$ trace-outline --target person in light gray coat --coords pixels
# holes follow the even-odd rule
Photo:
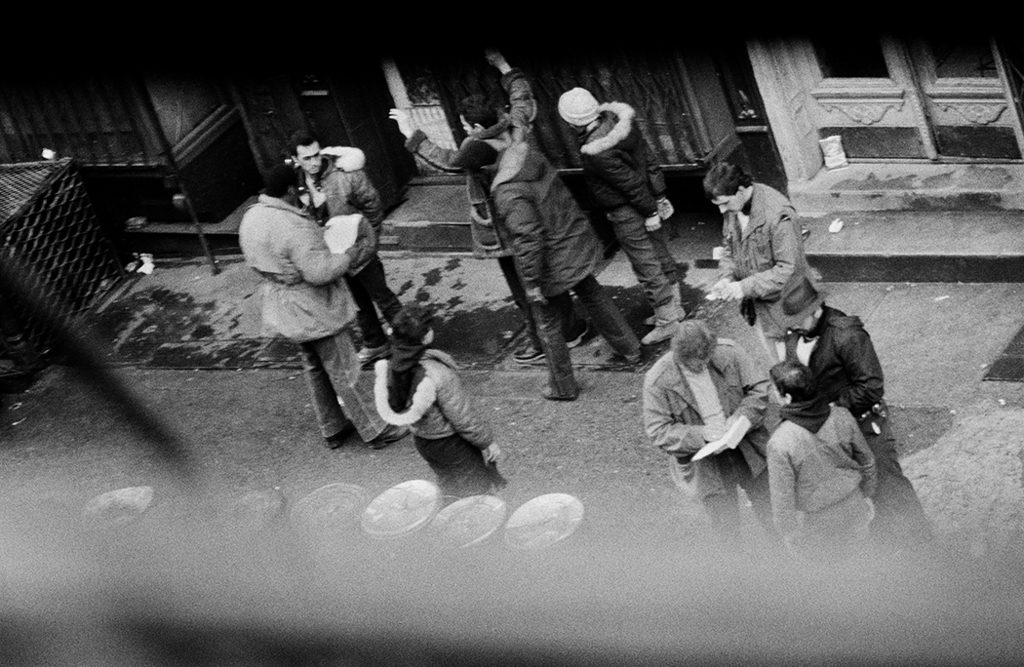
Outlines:
[[[829,404],[827,396],[819,391],[812,371],[800,362],[783,361],[770,368],[770,377],[784,403],[781,409],[782,420],[767,443],[767,463],[774,522],[787,547],[800,557],[833,561],[862,553],[869,543],[869,525],[874,515],[872,497],[877,483],[875,458],[852,414],[844,407]]]
[[[324,241],[323,232],[316,222],[299,208],[299,196],[292,167],[283,164],[273,167],[266,176],[265,189],[256,203],[245,212],[239,227],[239,242],[246,262],[261,277],[262,317],[265,334],[284,337],[298,345],[319,426],[328,448],[337,448],[355,432],[371,447],[383,447],[407,435],[409,430],[388,426],[377,414],[372,402],[372,382],[361,380],[351,328],[356,312],[352,297],[343,277],[350,267],[363,261],[374,249],[372,230],[364,217],[355,244],[343,253],[332,254]]]

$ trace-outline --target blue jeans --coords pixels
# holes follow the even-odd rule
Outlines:
[[[533,346],[538,349],[543,349],[538,333],[537,322],[527,300],[524,288],[512,256],[504,256],[498,258],[499,265],[511,292],[513,300],[522,313],[526,322],[526,335]],[[585,324],[576,313],[570,299],[566,308],[561,311],[563,337],[568,338],[576,337]]]
[[[663,227],[652,235],[645,228],[645,220],[634,207],[626,205],[613,208],[605,213],[611,223],[622,250],[625,253],[651,307],[655,308],[666,305],[671,301],[676,277],[676,264],[669,253],[667,243],[667,230]]]
[[[570,353],[562,330],[562,313],[572,308],[572,298],[567,290],[557,295],[546,297],[547,304],[533,304],[538,326],[538,332],[549,369],[549,385],[552,395],[564,398],[575,398],[580,390],[574,376]],[[641,350],[640,342],[615,304],[592,275],[588,275],[571,288],[586,310],[594,327],[616,353],[628,357],[636,356]]]
[[[381,347],[389,341],[376,312],[376,306],[380,307],[381,313],[389,323],[400,309],[402,304],[387,285],[383,264],[376,254],[369,263],[356,274],[344,276],[358,308],[357,321],[365,347]]]
[[[335,335],[299,344],[304,372],[311,395],[313,405],[322,435],[328,438],[353,424],[363,442],[368,442],[381,434],[387,426],[376,410],[372,375],[360,373],[360,365],[352,339],[352,331],[347,327]],[[339,403],[340,398],[344,408]]]

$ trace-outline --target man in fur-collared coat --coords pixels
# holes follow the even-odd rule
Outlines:
[[[298,131],[291,136],[292,161],[298,168],[297,183],[305,210],[322,226],[332,217],[358,213],[362,215],[370,222],[374,238],[374,251],[366,260],[351,268],[345,277],[358,309],[357,319],[364,346],[358,352],[359,361],[365,366],[380,358],[386,357],[390,351],[386,331],[377,312],[378,307],[384,319],[390,322],[401,307],[401,302],[387,284],[385,269],[376,251],[385,215],[382,199],[366,173],[364,152],[358,148],[349,146],[321,147],[317,138],[308,132]]]
[[[558,102],[559,115],[575,130],[579,145],[584,177],[596,204],[608,219],[654,312],[653,320],[647,320],[656,327],[640,341],[644,344],[655,344],[670,338],[685,315],[678,289],[677,263],[669,251],[667,229],[663,227],[658,201],[665,197],[666,184],[660,167],[650,159],[645,141],[635,125],[635,110],[630,105],[619,102],[599,103],[588,90],[577,87],[563,93]]]

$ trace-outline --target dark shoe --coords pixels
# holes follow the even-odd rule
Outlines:
[[[562,396],[554,394],[550,388],[546,388],[541,392],[544,399],[555,401],[574,401],[578,396],[578,394],[570,396]]]
[[[406,427],[401,427],[393,425],[389,425],[380,435],[367,443],[368,446],[373,449],[381,449],[407,436],[411,431]]]
[[[590,333],[590,329],[589,322],[583,322],[581,330],[577,335],[571,338],[567,337],[566,342],[568,348],[571,349],[581,345]]]
[[[387,358],[390,354],[390,345],[386,343],[378,347],[369,348],[364,346],[358,351],[357,356],[361,365],[366,366],[380,359]]]
[[[336,434],[324,438],[326,446],[330,449],[336,449],[341,447],[347,439],[356,433],[356,427],[350,423]]]
[[[545,352],[540,348],[535,346],[531,343],[527,343],[523,348],[513,354],[513,361],[522,364],[529,364],[544,360],[546,356]]]

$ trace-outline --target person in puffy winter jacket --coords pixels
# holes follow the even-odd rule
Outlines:
[[[504,487],[507,482],[495,466],[503,455],[490,427],[473,408],[457,374],[457,364],[449,354],[430,347],[433,341],[432,317],[428,309],[420,304],[407,304],[395,317],[392,336],[393,353],[390,359],[375,362],[374,403],[380,416],[395,427],[408,427],[412,430],[417,451],[435,473],[443,494],[453,498],[490,493]]]
[[[510,101],[509,119],[478,135],[478,139],[461,150],[457,162],[465,168],[477,169],[496,164],[491,190],[499,217],[507,232],[527,298],[535,314],[549,369],[548,386],[541,391],[545,399],[563,401],[576,400],[580,390],[573,371],[572,362],[562,329],[562,313],[575,295],[583,304],[595,329],[609,345],[620,360],[628,364],[637,364],[643,360],[643,352],[638,339],[595,275],[601,252],[597,238],[588,218],[539,146],[529,124],[520,121],[534,106],[529,81],[521,70],[511,67],[502,75],[501,83]]]
[[[558,111],[561,117],[575,132],[579,146],[584,178],[597,205],[605,214],[654,312],[653,320],[647,320],[655,326],[640,342],[651,345],[671,338],[685,314],[679,290],[677,264],[669,249],[667,230],[662,224],[662,201],[667,203],[665,180],[660,168],[650,157],[646,143],[635,124],[636,111],[630,105],[620,102],[599,103],[587,89],[576,87],[562,94],[558,102]]]
[[[370,222],[374,235],[374,253],[363,262],[351,268],[345,277],[358,309],[357,320],[364,343],[357,356],[364,366],[387,355],[389,351],[387,335],[377,313],[378,306],[384,319],[390,322],[401,307],[401,302],[387,285],[384,267],[376,251],[384,218],[383,204],[378,192],[365,172],[365,154],[359,148],[346,146],[321,148],[318,138],[308,132],[298,131],[291,137],[292,159],[298,167],[298,182],[304,207],[319,224],[323,225],[332,217],[360,213]]]
[[[480,258],[495,258],[525,322],[525,340],[512,354],[513,361],[522,364],[533,364],[545,361],[545,353],[538,334],[536,322],[529,305],[504,226],[498,216],[489,188],[494,169],[462,169],[456,166],[461,149],[469,149],[472,142],[480,140],[476,136],[499,123],[500,117],[496,103],[482,95],[470,95],[460,101],[460,117],[468,136],[457,150],[445,148],[433,142],[422,130],[414,128],[407,112],[400,109],[391,109],[389,114],[407,140],[405,146],[413,155],[441,171],[464,174],[466,179],[466,193],[471,223],[471,234],[474,256]],[[583,343],[589,332],[586,320],[578,316],[570,302],[563,313],[563,334],[569,347],[573,348]]]
[[[370,395],[373,388],[361,378],[350,326],[354,319],[354,306],[348,287],[339,278],[373,252],[372,231],[364,218],[353,247],[342,253],[331,253],[318,226],[299,206],[299,196],[291,166],[278,164],[266,175],[266,187],[256,203],[245,211],[239,227],[239,242],[246,262],[261,277],[262,319],[266,334],[284,337],[299,346],[314,408],[325,443],[331,449],[339,447],[355,432],[372,447],[384,446],[408,434],[408,430],[387,425],[373,410]]]

